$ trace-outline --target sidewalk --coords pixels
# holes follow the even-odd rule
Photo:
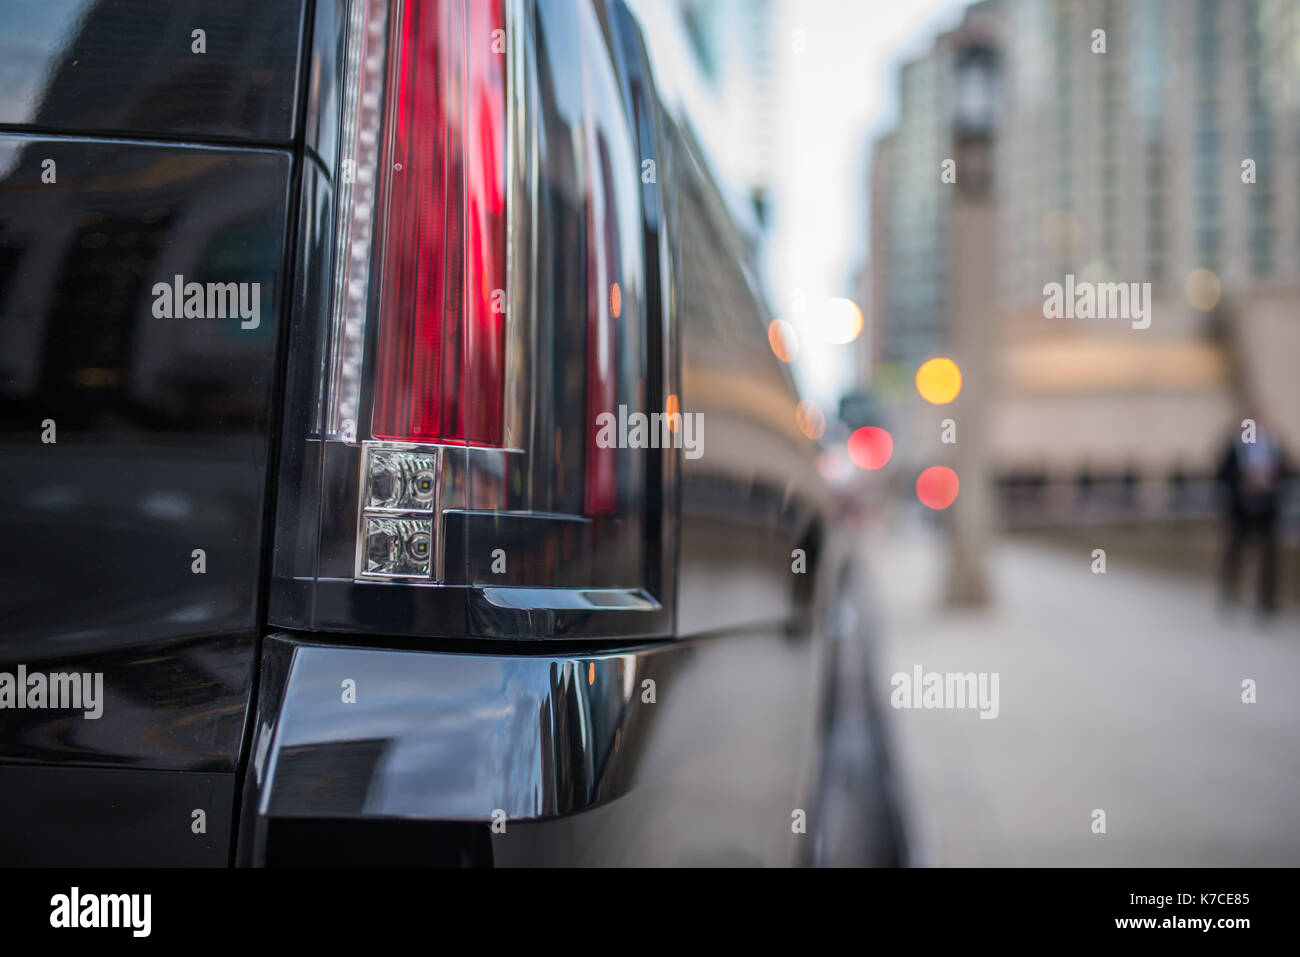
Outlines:
[[[1124,555],[1109,549],[1105,575],[1090,572],[1090,553],[1021,543],[1000,543],[990,560],[997,601],[986,613],[945,612],[939,599],[945,553],[937,536],[919,532],[871,538],[866,545],[870,601],[878,611],[877,690],[888,703],[890,675],[922,665],[926,672],[999,672],[1000,714],[983,721],[975,710],[886,710],[929,863],[945,865],[1299,865],[1300,846],[1300,619],[1293,612],[1263,627],[1244,610],[1227,619],[1218,612],[1210,586],[1125,563]],[[1257,682],[1257,704],[1242,704],[1242,680]],[[1091,833],[1093,809],[1106,811],[1106,834]]]

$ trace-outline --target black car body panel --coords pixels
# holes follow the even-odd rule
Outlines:
[[[137,769],[0,765],[0,817],[7,823],[0,831],[0,860],[7,866],[76,867],[223,867],[229,863],[237,776],[231,772],[181,772]]]
[[[5,779],[0,861],[36,864],[224,865],[230,860],[237,781],[262,623],[264,527],[277,405],[290,206],[295,189],[293,137],[303,7],[292,2],[205,4],[124,2],[31,4],[0,2],[0,276],[0,480],[5,543],[0,601],[0,674],[102,675],[95,719],[75,710],[7,706],[0,721],[0,774]],[[257,284],[257,319],[160,317],[158,283],[173,287],[181,282]],[[192,53],[190,31],[205,28],[206,53]]]
[[[0,124],[79,134],[148,134],[199,141],[222,139],[289,146],[293,139],[305,1],[297,0],[123,0],[3,0],[0,13]]]
[[[56,710],[8,711],[0,728],[3,759],[233,770],[238,758],[258,630],[262,530],[291,162],[287,153],[91,140],[25,138],[5,134],[0,139],[6,174],[0,182],[0,259],[5,277],[0,298],[0,341],[3,345],[4,524],[11,546],[4,550],[0,613],[5,623],[1,669],[103,672],[107,720],[75,721]],[[259,320],[156,317],[154,286],[174,288],[177,275],[199,283],[217,276],[259,286]],[[41,183],[43,161],[53,158],[60,173],[56,183]]]

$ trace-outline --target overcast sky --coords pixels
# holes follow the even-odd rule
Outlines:
[[[819,344],[814,334],[816,304],[830,296],[851,295],[850,275],[865,227],[866,141],[891,129],[895,118],[897,68],[902,61],[927,50],[936,34],[957,24],[966,0],[778,0],[776,63],[778,84],[775,204],[771,255],[778,314],[789,319],[796,290],[801,291],[807,306],[797,373],[806,392],[829,410],[846,382],[845,347]],[[805,30],[807,52],[794,53],[795,30]]]

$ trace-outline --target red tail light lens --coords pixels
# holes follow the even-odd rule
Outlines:
[[[406,0],[394,23],[388,95],[388,140],[380,202],[382,249],[379,298],[379,324],[372,430],[377,438],[405,441],[501,446],[503,429],[506,280],[506,203],[505,174],[507,62],[503,10],[499,0]]]

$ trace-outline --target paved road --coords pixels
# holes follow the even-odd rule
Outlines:
[[[981,721],[976,711],[887,709],[927,863],[949,865],[1300,865],[1300,618],[1293,611],[1264,628],[1247,612],[1225,618],[1205,582],[1141,568],[1110,549],[1106,575],[1092,574],[1089,553],[1017,542],[1000,544],[989,558],[998,601],[987,613],[945,612],[938,599],[943,545],[931,535],[912,528],[867,539],[869,589],[875,607],[879,690],[887,701],[890,675],[922,665],[926,672],[999,672],[1000,715]],[[1242,680],[1257,682],[1257,704],[1242,703]],[[1106,813],[1106,834],[1091,833],[1093,809]]]

